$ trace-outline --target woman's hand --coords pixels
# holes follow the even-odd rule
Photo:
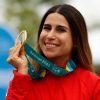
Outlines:
[[[18,71],[19,72],[23,74],[28,74],[28,63],[25,55],[24,48],[22,46],[21,41],[17,41],[14,47],[12,48],[10,48],[9,52],[9,56],[7,60],[9,64],[13,65]]]

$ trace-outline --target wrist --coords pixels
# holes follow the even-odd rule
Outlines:
[[[28,68],[18,68],[18,72],[22,74],[28,74]]]

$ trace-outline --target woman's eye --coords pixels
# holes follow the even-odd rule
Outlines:
[[[64,29],[58,29],[59,32],[66,32],[66,30]]]
[[[46,30],[51,30],[51,28],[49,27],[44,26],[43,29]]]

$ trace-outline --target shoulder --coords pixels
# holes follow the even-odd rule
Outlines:
[[[80,67],[76,68],[76,70],[74,72],[75,77],[77,80],[78,84],[82,87],[83,87],[84,91],[86,88],[86,91],[90,94],[94,94],[92,95],[96,94],[95,95],[99,94],[98,97],[99,95],[99,99],[100,97],[100,77],[94,73],[81,67]],[[93,98],[93,100],[94,100],[94,99]],[[98,99],[97,98],[97,100],[98,100]]]
[[[86,69],[82,67],[78,67],[77,69],[76,67],[75,73],[81,78],[86,79],[90,79],[95,81],[100,79],[100,78],[97,74]]]
[[[74,72],[78,80],[79,80],[83,83],[90,86],[91,87],[95,86],[99,81],[99,85],[100,83],[100,78],[97,74],[96,76],[96,73],[90,71],[85,69],[86,68],[81,67],[77,67],[79,68],[76,68],[75,72]]]

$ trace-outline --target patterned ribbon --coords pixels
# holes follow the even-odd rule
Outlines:
[[[68,60],[70,61],[66,64],[66,68],[65,69],[58,66],[54,64],[45,58],[41,55],[39,54],[26,43],[24,45],[24,49],[26,53],[26,55],[28,62],[28,71],[29,75],[33,78],[31,79],[35,79],[42,78],[44,76],[42,74],[45,69],[49,70],[50,71],[56,75],[58,76],[62,76],[69,73],[70,72],[72,72],[76,67],[76,65],[73,60]],[[29,57],[30,57],[34,60],[39,64],[41,65],[38,74],[36,71],[34,67],[30,62],[28,58]]]

